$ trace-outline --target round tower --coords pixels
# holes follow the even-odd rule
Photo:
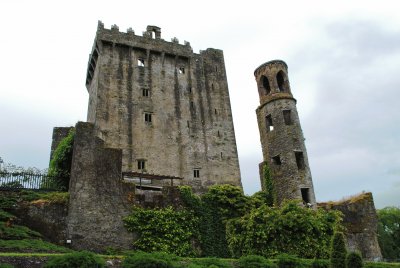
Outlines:
[[[303,135],[296,106],[296,100],[292,95],[288,77],[288,68],[285,62],[278,60],[274,60],[265,63],[258,67],[254,73],[257,84],[260,102],[260,106],[256,109],[264,162],[267,163],[270,169],[277,204],[279,205],[286,199],[292,200],[297,199],[302,200],[305,205],[312,206],[316,204],[311,174]]]

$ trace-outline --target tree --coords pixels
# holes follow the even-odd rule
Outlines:
[[[400,208],[396,207],[387,207],[377,211],[378,217],[378,239],[382,254],[385,259],[400,259]]]
[[[347,252],[345,244],[344,236],[342,232],[336,232],[333,237],[332,241],[331,250],[331,267],[340,268],[346,268],[346,258]]]
[[[347,268],[360,268],[364,267],[362,258],[360,254],[361,253],[355,252],[351,252],[347,255],[346,259],[346,262]]]

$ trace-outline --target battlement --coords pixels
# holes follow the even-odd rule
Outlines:
[[[107,41],[120,44],[124,44],[130,46],[142,48],[149,48],[147,49],[163,52],[179,55],[182,54],[187,56],[188,54],[193,52],[189,42],[185,40],[183,44],[179,44],[179,40],[175,37],[171,38],[171,42],[166,41],[161,38],[161,28],[153,25],[147,25],[146,30],[142,32],[142,36],[136,35],[134,30],[132,28],[128,28],[126,32],[119,31],[119,28],[116,24],[112,25],[110,29],[106,29],[101,21],[98,21],[98,25],[96,35],[96,40]],[[150,42],[154,42],[152,47],[148,45],[153,43]]]

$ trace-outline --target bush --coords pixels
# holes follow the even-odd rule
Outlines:
[[[104,260],[93,253],[85,251],[80,251],[82,252],[71,253],[60,256],[53,257],[45,264],[44,268],[77,268],[75,267],[84,268],[92,268],[97,267],[95,268],[105,267],[105,263]]]
[[[316,259],[314,260],[313,261],[311,265],[312,268],[329,268],[329,262],[328,262],[325,260]]]
[[[241,257],[238,261],[239,265],[239,268],[270,268],[277,267],[276,265],[270,262],[265,258],[261,256],[255,255],[247,255],[249,256],[245,256]]]
[[[231,266],[227,263],[217,258],[203,258],[201,259],[197,259],[193,260],[193,263],[202,266],[200,267],[213,268],[231,268]]]
[[[296,256],[287,254],[281,254],[277,256],[278,263],[278,267],[281,268],[296,268],[301,267],[301,265],[300,261]]]
[[[349,252],[346,258],[346,264],[348,268],[360,268],[364,267],[362,258],[360,254],[361,253],[355,252]]]
[[[9,264],[3,263],[5,264],[0,263],[0,268],[13,268],[15,267]]]
[[[336,232],[333,237],[332,241],[331,250],[331,259],[330,257],[331,262],[331,266],[337,268],[346,268],[346,258],[347,252],[345,244],[344,237],[343,233],[339,232]]]
[[[138,252],[138,253],[125,257],[122,263],[122,267],[125,268],[174,268],[170,255],[161,253],[157,253],[149,254],[151,253]]]

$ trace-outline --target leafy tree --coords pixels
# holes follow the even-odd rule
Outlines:
[[[388,259],[400,259],[400,208],[396,207],[387,207],[377,211],[378,217],[378,239],[380,247],[382,252],[383,258]]]
[[[342,232],[336,232],[333,237],[332,241],[331,250],[331,259],[330,257],[331,262],[331,266],[337,268],[346,268],[346,259],[347,251],[346,249],[344,236]]]
[[[50,260],[45,264],[44,268],[72,268],[81,267],[79,268],[105,267],[105,261],[100,257],[99,257],[93,253],[86,251],[82,251],[80,252],[76,252],[50,258]]]

